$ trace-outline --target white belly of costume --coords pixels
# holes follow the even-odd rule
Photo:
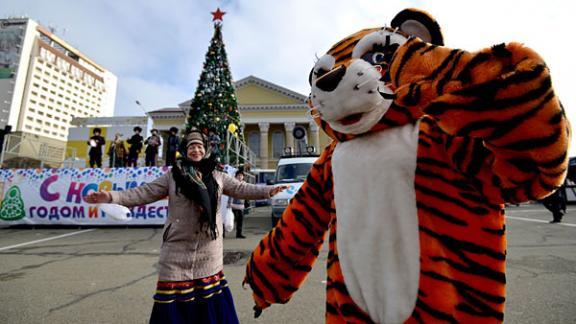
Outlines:
[[[376,323],[403,323],[412,313],[416,303],[419,281],[420,264],[419,259],[420,254],[418,222],[414,183],[417,153],[419,124],[409,124],[337,144],[333,154],[332,164],[334,180],[334,189],[337,220],[337,248],[345,284],[354,302],[369,315]]]

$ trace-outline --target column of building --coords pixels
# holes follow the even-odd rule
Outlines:
[[[314,146],[317,153],[319,153],[321,148],[318,146],[320,146],[319,133],[319,127],[315,122],[311,122],[309,125],[310,131],[311,132],[310,137],[312,142],[312,146]]]
[[[284,146],[292,148],[292,150],[295,150],[294,144],[295,145],[294,141],[293,132],[295,126],[295,122],[285,122],[284,125],[285,129],[286,143],[286,145]]]
[[[262,168],[268,168],[268,135],[270,124],[271,123],[266,122],[262,122],[258,124],[260,132],[260,159],[261,163],[260,164]]]

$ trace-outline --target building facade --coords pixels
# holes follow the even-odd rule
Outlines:
[[[10,126],[13,133],[21,139],[32,138],[34,143],[45,143],[46,157],[50,156],[50,161],[63,161],[70,123],[73,117],[87,117],[112,116],[116,97],[117,77],[60,38],[31,19],[23,18],[0,19],[0,128]],[[24,151],[18,149],[27,146],[9,142],[4,159],[31,155],[43,159],[38,150]]]
[[[250,76],[235,82],[238,105],[245,141],[257,157],[256,167],[264,169],[275,168],[278,160],[289,146],[293,152],[305,152],[309,146],[313,146],[319,154],[331,140],[319,128],[311,118],[306,102],[307,97],[291,90],[254,76]],[[149,113],[153,121],[153,128],[159,129],[161,134],[166,135],[170,127],[174,126],[180,129],[184,128],[191,100],[182,103],[176,108],[166,108],[153,111]],[[305,136],[299,140],[293,137],[293,132],[296,127],[304,130]]]

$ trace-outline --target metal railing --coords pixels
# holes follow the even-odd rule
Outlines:
[[[64,146],[51,145],[48,143],[40,141],[32,135],[26,134],[13,133],[5,135],[0,158],[0,167],[15,168],[22,168],[67,167],[68,161],[65,157],[71,158],[75,161],[77,153],[75,148],[68,148]]]
[[[227,130],[226,135],[226,144],[224,158],[224,163],[232,166],[249,165],[253,167],[255,166],[256,158],[256,154],[252,152],[246,143],[240,138]]]

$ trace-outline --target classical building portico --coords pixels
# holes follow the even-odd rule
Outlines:
[[[307,146],[314,146],[319,153],[331,140],[324,134],[320,135],[319,129],[308,113],[309,109],[306,103],[307,97],[293,91],[253,76],[249,76],[236,82],[236,89],[242,123],[246,140],[250,148],[255,152],[259,152],[258,167],[265,168],[275,168],[277,160],[283,153],[285,147],[291,147],[294,152],[305,151]],[[296,127],[302,127],[307,135],[301,140],[294,139],[293,132]]]
[[[274,169],[279,158],[283,153],[285,147],[291,147],[294,152],[305,151],[307,146],[314,146],[319,154],[331,140],[320,130],[309,115],[309,110],[306,103],[307,97],[291,90],[253,76],[250,76],[235,82],[239,110],[246,143],[257,156],[257,168]],[[150,113],[154,123],[152,127],[162,130],[167,129],[171,126],[183,128],[191,101],[189,100],[179,104],[179,108],[157,110]],[[302,127],[307,135],[301,140],[294,139],[293,132],[296,127]]]

